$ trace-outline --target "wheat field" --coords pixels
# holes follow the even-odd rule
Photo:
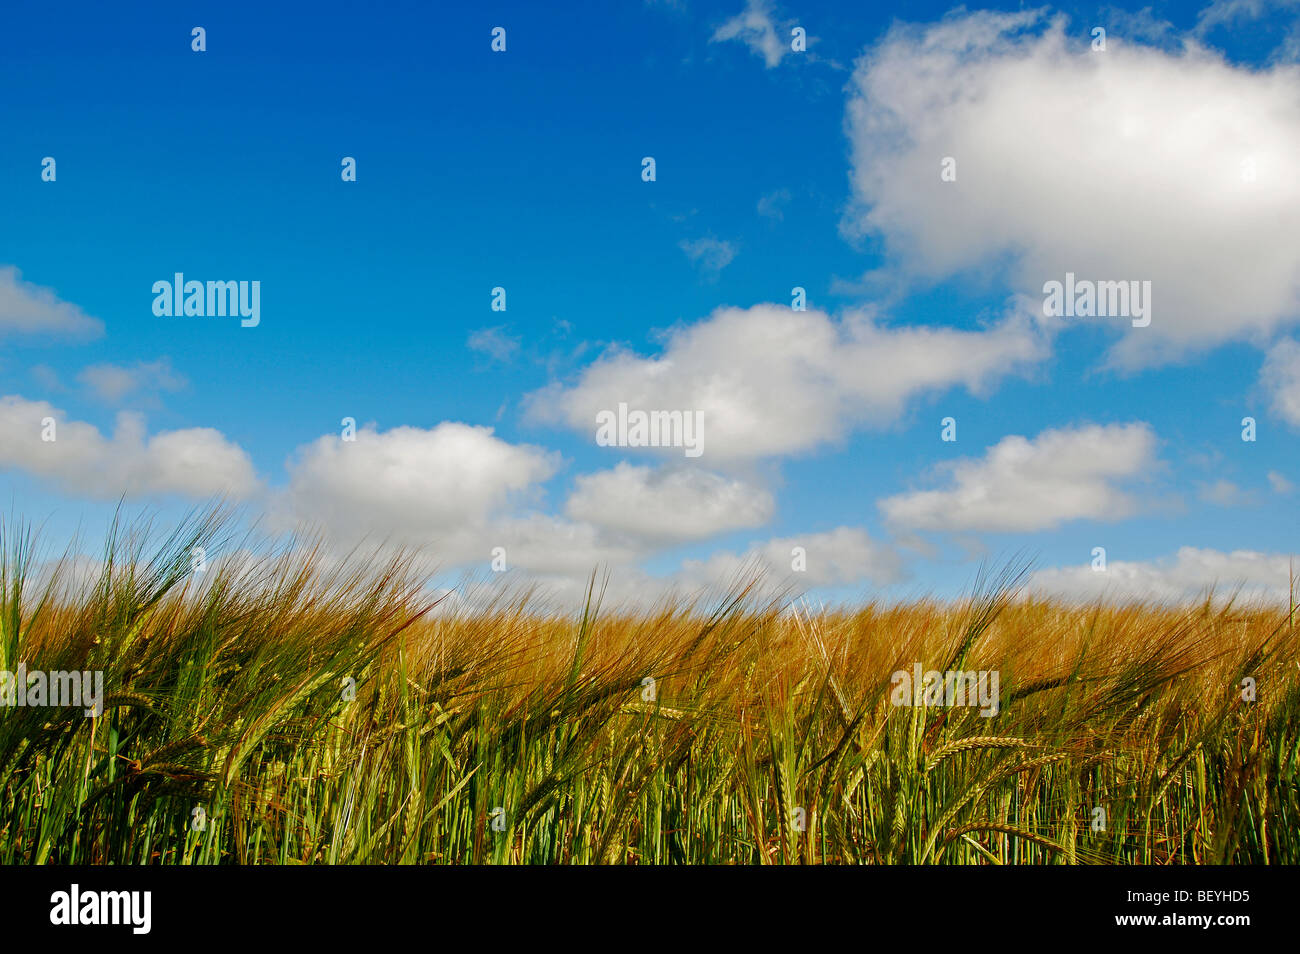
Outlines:
[[[222,546],[225,521],[208,511],[166,537],[116,527],[94,580],[41,573],[33,533],[12,523],[0,533],[0,670],[103,670],[103,714],[40,706],[0,708],[0,858],[7,864],[1268,864],[1300,862],[1300,670],[1292,610],[1208,599],[1197,606],[1067,606],[1024,598],[1015,568],[983,580],[968,599],[812,611],[744,579],[719,599],[631,613],[603,605],[598,574],[582,613],[543,612],[525,592],[452,613],[436,601],[406,557],[333,561],[305,542],[192,573],[192,548]],[[921,668],[999,673],[997,715],[970,706],[896,705],[890,674]]]

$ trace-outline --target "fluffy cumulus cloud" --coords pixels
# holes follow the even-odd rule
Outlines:
[[[1108,600],[1177,603],[1204,598],[1211,591],[1220,599],[1236,594],[1241,598],[1287,604],[1290,584],[1290,559],[1287,555],[1241,550],[1229,552],[1182,546],[1174,556],[1150,561],[1131,562],[1111,560],[1104,571],[1094,569],[1089,565],[1038,570],[1031,578],[1026,589],[1033,594],[1079,601]]]
[[[1300,427],[1300,342],[1286,339],[1274,346],[1267,355],[1261,374],[1261,382],[1270,397],[1273,410],[1292,426]]]
[[[335,547],[348,548],[360,540],[415,549],[424,563],[445,570],[487,568],[497,553],[508,574],[498,580],[512,586],[526,579],[543,583],[548,590],[572,596],[597,567],[616,569],[620,584],[658,593],[694,582],[677,578],[652,582],[635,566],[643,558],[669,545],[704,539],[732,529],[759,525],[769,518],[775,505],[769,492],[700,469],[656,469],[627,465],[578,477],[563,516],[536,508],[538,485],[553,475],[558,462],[555,454],[536,447],[507,443],[487,428],[444,422],[431,429],[401,427],[381,433],[370,426],[357,431],[355,442],[327,435],[301,448],[289,464],[289,485],[272,497],[273,529],[321,528]]]
[[[881,500],[879,506],[891,525],[917,530],[944,531],[1028,532],[1053,528],[1071,519],[1118,519],[1135,512],[1135,500],[1118,485],[1125,479],[1147,476],[1156,465],[1156,437],[1146,424],[1126,424],[1043,431],[1035,440],[1013,435],[1003,439],[979,459],[965,459],[939,466],[939,472],[949,477],[947,488],[904,493]]]
[[[610,470],[579,476],[565,509],[569,516],[611,532],[663,543],[702,540],[731,530],[760,526],[769,520],[775,507],[771,493],[741,481],[694,468],[659,469],[623,463]]]
[[[82,340],[100,337],[104,330],[103,322],[86,314],[80,307],[60,299],[54,291],[23,280],[20,270],[13,266],[0,266],[0,338],[12,335],[32,335]]]
[[[680,580],[723,587],[760,575],[771,584],[794,586],[799,589],[820,586],[867,584],[883,585],[900,581],[905,577],[903,562],[897,551],[889,545],[875,540],[860,528],[840,527],[831,531],[798,537],[780,538],[756,544],[743,553],[719,552],[703,561],[685,561],[679,576]]]
[[[507,569],[523,570],[531,576],[544,578],[554,583],[563,579],[565,589],[574,589],[598,568],[621,568],[618,577],[621,582],[630,582],[628,574],[637,575],[632,565],[646,553],[641,546],[625,541],[611,541],[608,535],[590,523],[570,521],[541,512],[496,518],[474,537],[478,548],[471,553],[471,558],[486,562],[493,549],[502,548]]]
[[[90,423],[69,420],[64,412],[43,401],[29,401],[17,396],[0,397],[0,469],[21,471],[43,479],[63,491],[107,500],[121,495],[176,494],[198,498],[222,495],[238,498],[249,496],[258,487],[254,469],[246,453],[213,428],[198,428],[164,431],[148,437],[142,417],[133,414],[119,413],[113,435],[108,438]],[[53,440],[42,439],[49,433],[47,419],[53,420]]]
[[[381,432],[370,425],[357,430],[354,441],[327,434],[300,449],[289,463],[289,485],[276,502],[278,521],[307,522],[326,527],[334,538],[347,541],[366,536],[412,545],[445,544],[449,560],[473,553],[486,557],[490,543],[483,535],[490,520],[515,497],[555,472],[556,456],[537,447],[513,445],[495,436],[492,429],[445,421],[430,429],[404,426]]]
[[[616,349],[587,367],[574,386],[555,385],[528,396],[529,414],[536,419],[560,422],[595,436],[596,415],[626,402],[631,410],[698,411],[702,413],[703,459],[712,462],[750,460],[805,451],[841,439],[857,424],[886,424],[900,414],[908,398],[961,385],[979,391],[1001,376],[1044,357],[1044,342],[1027,319],[1013,317],[985,330],[971,331],[929,327],[885,328],[860,311],[838,321],[817,310],[798,312],[784,306],[765,304],[746,308],[721,308],[704,321],[676,329],[659,356],[647,357]]]
[[[881,236],[898,266],[917,276],[936,278],[1006,265],[1012,289],[1041,308],[1044,284],[1070,273],[1088,281],[1151,281],[1151,324],[1137,329],[1124,319],[1053,319],[1062,322],[1107,322],[1124,333],[1111,353],[1114,364],[1131,367],[1176,359],[1196,350],[1243,337],[1260,343],[1300,313],[1300,179],[1293,166],[1300,149],[1300,67],[1278,65],[1263,70],[1237,66],[1191,41],[1175,52],[1131,42],[1112,31],[1104,52],[1090,49],[1087,32],[1037,11],[957,14],[929,26],[896,25],[856,66],[848,112],[854,206],[844,221],[849,232]],[[956,181],[941,181],[943,158],[956,159]]]

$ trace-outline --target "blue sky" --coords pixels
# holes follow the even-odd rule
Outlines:
[[[511,582],[533,576],[566,593],[598,562],[631,594],[718,581],[747,560],[786,576],[792,546],[806,546],[809,569],[793,584],[830,599],[959,592],[983,558],[1033,555],[1040,589],[1076,597],[1105,592],[1163,598],[1245,581],[1277,597],[1295,539],[1299,479],[1300,155],[1300,35],[1295,4],[1157,4],[1140,13],[1108,6],[857,9],[830,3],[683,2],[539,7],[528,3],[435,12],[425,4],[271,12],[252,4],[23,7],[10,12],[0,43],[0,269],[0,489],[55,542],[82,528],[92,540],[118,500],[171,517],[223,490],[273,531],[312,523],[344,544],[362,533],[424,548],[447,574],[487,570],[492,547],[505,547]],[[703,456],[596,446],[592,410],[621,401],[703,411]],[[1152,280],[1152,322],[1043,318],[1041,282],[1069,271],[1098,280]],[[154,315],[152,285],[181,271],[190,279],[260,281],[262,321]],[[47,413],[60,423],[54,448],[37,442]],[[362,439],[340,441],[341,418],[356,418]],[[792,287],[806,288],[808,312],[790,311]],[[789,49],[793,26],[807,30],[807,51]],[[356,182],[341,181],[341,158],[356,158]],[[1090,568],[1095,546],[1107,548],[1108,572]],[[939,439],[945,416],[957,419],[957,441]],[[506,51],[490,50],[494,26],[506,28]],[[1241,440],[1244,416],[1257,419],[1257,440]],[[952,155],[958,177],[941,181],[940,160]],[[194,26],[206,29],[206,51],[190,49]],[[642,181],[643,156],[655,157],[656,180]],[[505,312],[490,309],[495,286],[507,291]],[[1090,48],[1095,26],[1107,29],[1107,49]],[[42,181],[43,157],[56,159],[56,180]]]

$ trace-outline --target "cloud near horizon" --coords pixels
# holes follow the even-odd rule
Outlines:
[[[1095,570],[1089,565],[1049,568],[1032,573],[1025,590],[1033,595],[1059,598],[1074,602],[1105,600],[1162,603],[1183,603],[1204,598],[1212,592],[1220,602],[1234,595],[1243,600],[1287,605],[1290,595],[1291,556],[1246,550],[1228,552],[1187,546],[1170,556],[1148,561],[1109,560],[1104,571]]]
[[[952,476],[948,489],[915,491],[886,497],[878,504],[890,525],[915,530],[958,532],[1031,532],[1054,528],[1065,522],[1078,519],[1117,520],[1136,512],[1136,501],[1118,485],[1121,481],[1150,474],[1156,465],[1156,437],[1147,424],[1129,424],[1046,430],[1033,440],[1017,435],[1010,435],[988,450],[982,459],[967,458],[938,465],[935,472]]]
[[[0,399],[0,469],[23,471],[48,481],[63,491],[102,500],[124,495],[175,494],[195,498],[226,496],[244,499],[259,486],[249,455],[215,429],[202,427],[163,431],[148,437],[143,416],[120,411],[112,437],[106,437],[90,423],[69,419],[65,412],[44,401],[29,401],[12,394]],[[53,440],[43,440],[47,420],[53,420]]]

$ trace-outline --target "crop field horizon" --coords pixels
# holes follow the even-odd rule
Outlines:
[[[207,511],[165,536],[115,526],[97,578],[73,581],[41,572],[34,534],[11,521],[0,533],[0,672],[26,675],[0,683],[0,860],[7,864],[178,865],[253,864],[1291,864],[1300,860],[1300,655],[1292,607],[1209,599],[1176,606],[1063,603],[1024,596],[1021,563],[983,578],[964,599],[817,609],[745,579],[710,605],[671,603],[633,612],[602,605],[602,576],[594,573],[584,609],[572,614],[536,610],[525,592],[464,611],[442,612],[409,559],[332,561],[308,544],[195,569],[192,555],[224,531],[221,516]],[[94,697],[56,698],[60,677],[95,672],[103,679]]]

